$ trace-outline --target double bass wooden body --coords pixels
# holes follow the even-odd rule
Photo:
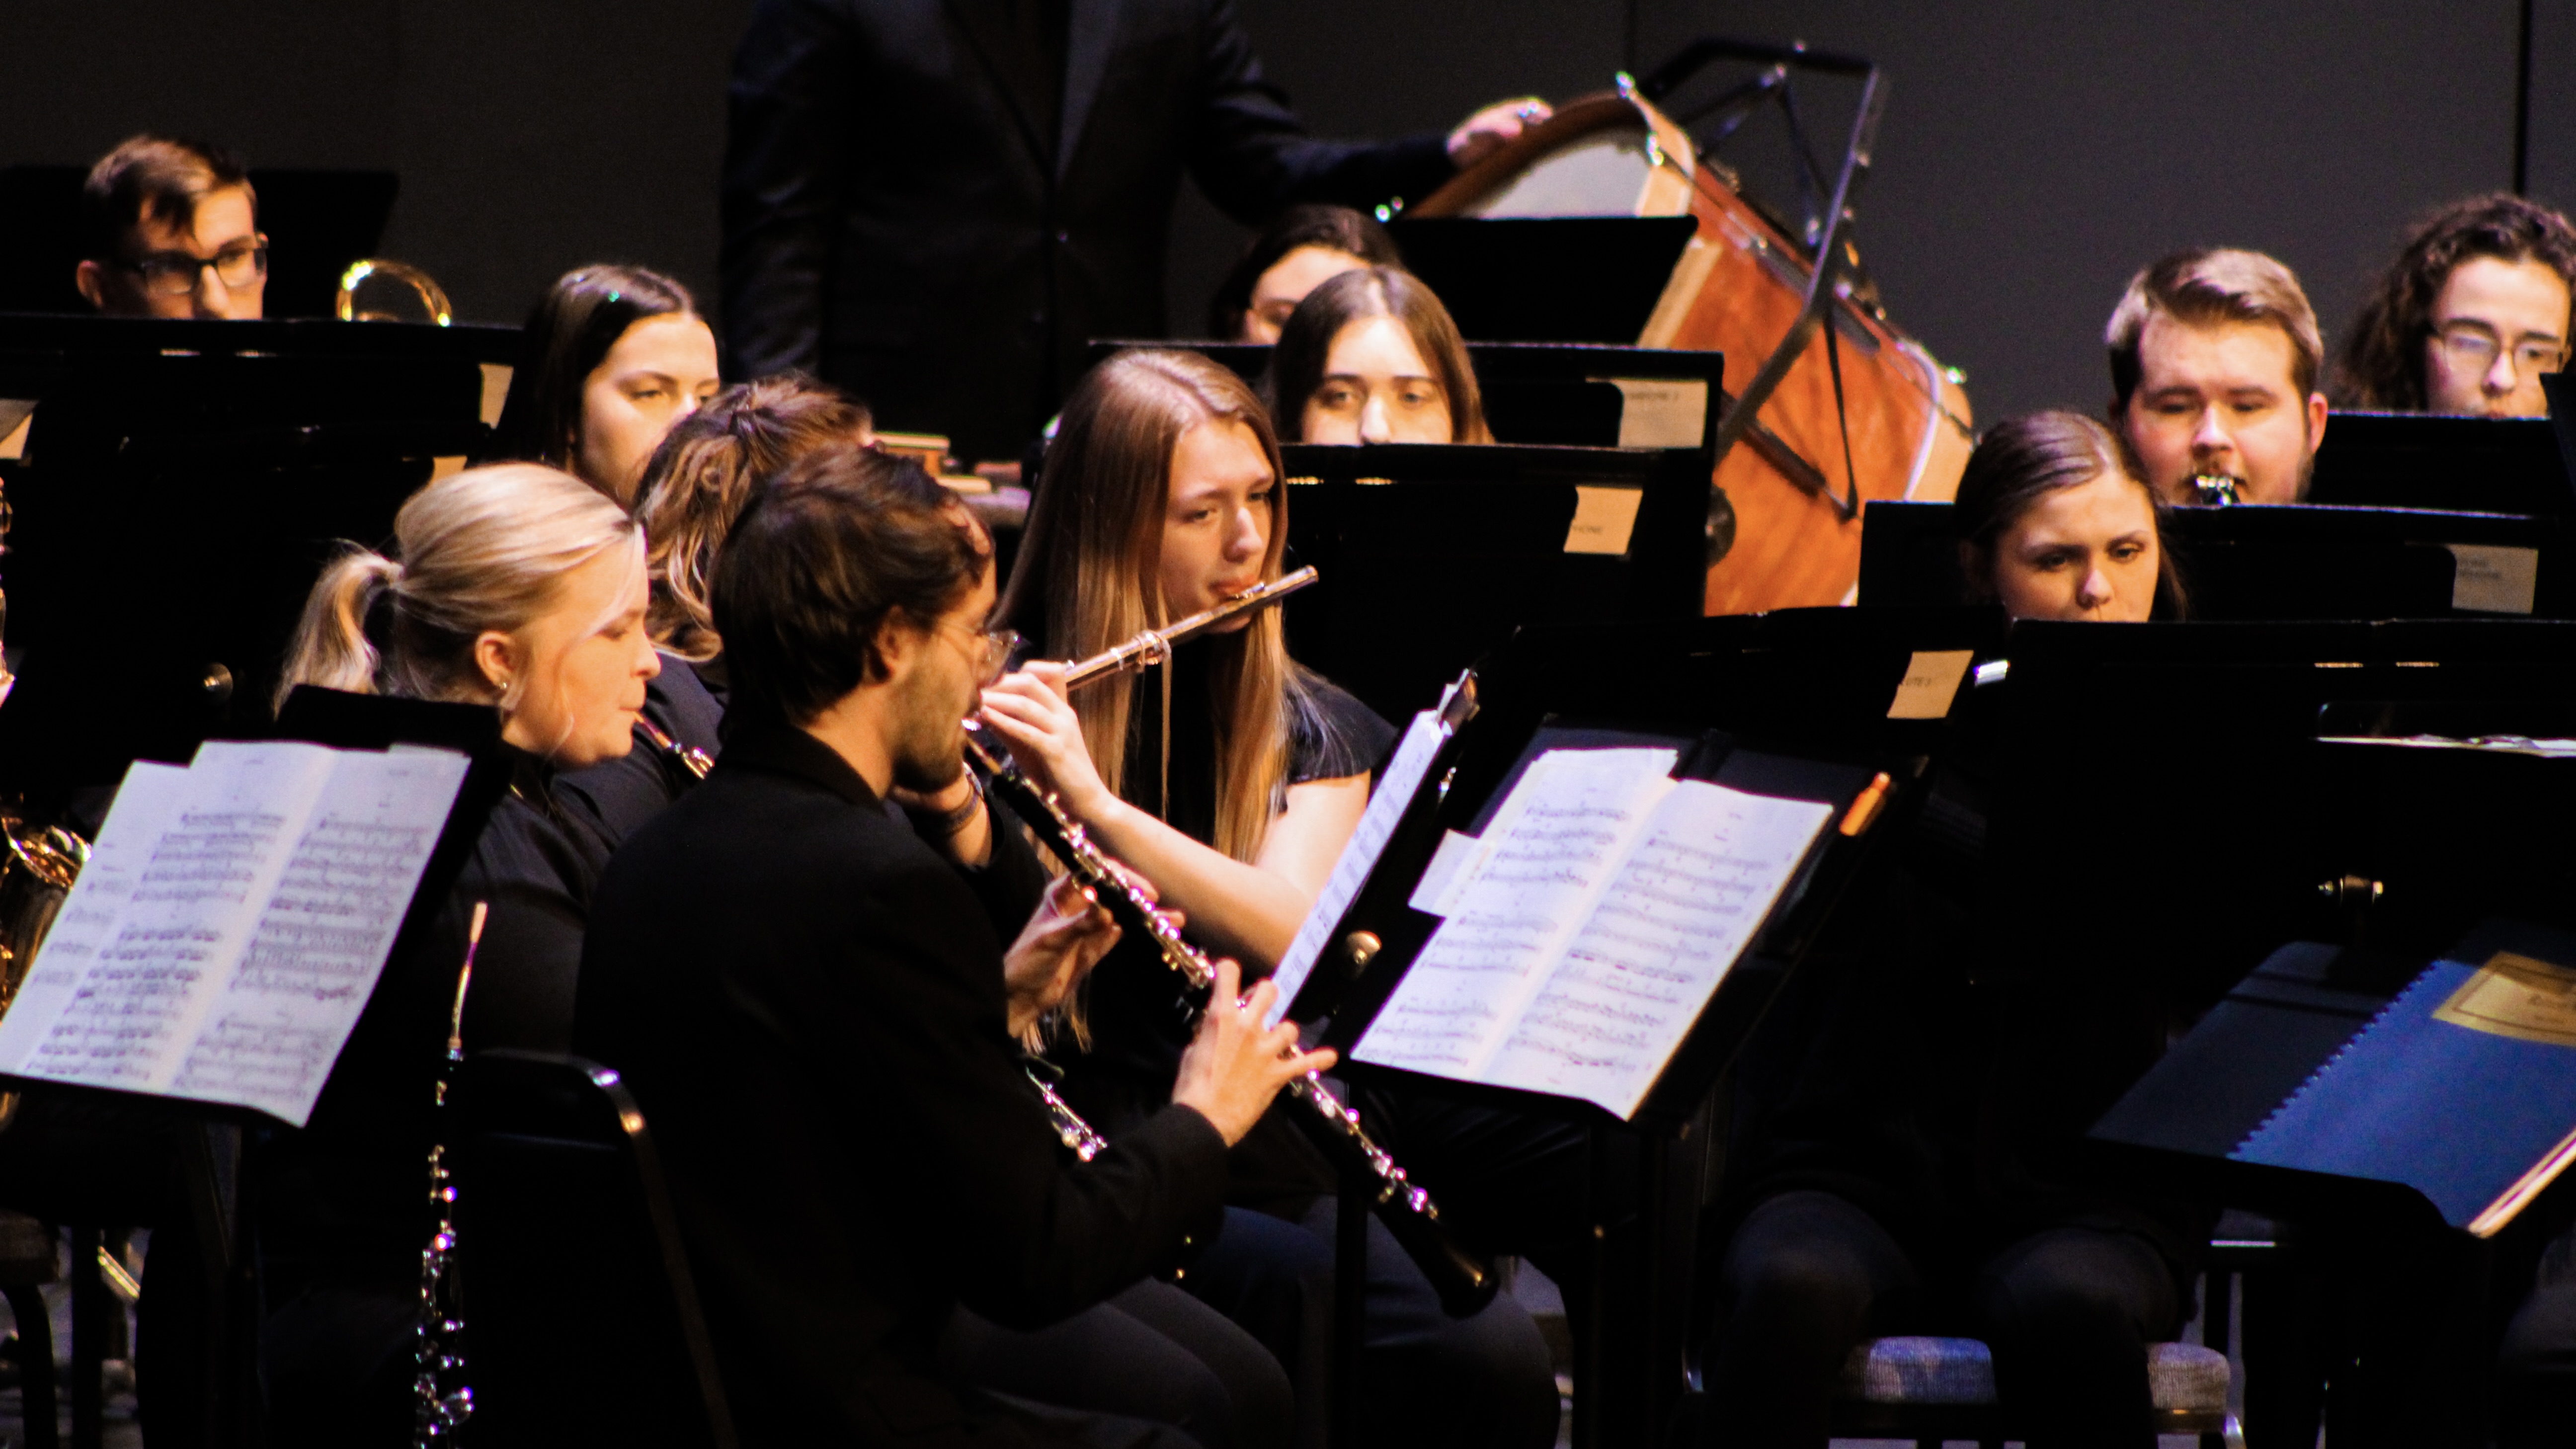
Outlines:
[[[1714,480],[1733,509],[1733,537],[1709,568],[1705,604],[1710,615],[1848,602],[1858,576],[1862,506],[1873,500],[1944,500],[1952,496],[1973,442],[1969,404],[1959,380],[1843,280],[1826,316],[1836,344],[1830,352],[1821,328],[1761,408],[1751,429],[1718,463]],[[1640,346],[1721,350],[1729,396],[1738,395],[1793,328],[1815,269],[1806,251],[1746,199],[1732,174],[1697,157],[1687,132],[1625,87],[1574,101],[1419,204],[1410,216],[1523,217],[1620,214],[1693,217],[1698,224],[1641,336]]]

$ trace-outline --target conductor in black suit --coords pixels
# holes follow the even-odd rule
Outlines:
[[[803,368],[864,397],[887,427],[945,432],[965,458],[1017,458],[1073,381],[1090,338],[1163,336],[1164,252],[1184,171],[1223,212],[1255,226],[1293,202],[1334,202],[1363,208],[1423,196],[1548,112],[1533,98],[1488,106],[1450,132],[1369,145],[1315,140],[1264,76],[1229,0],[762,0],[735,58],[722,192],[723,314],[736,377]]]
[[[1294,1053],[1295,1028],[1260,1029],[1274,988],[1207,1014],[1167,1105],[1087,1163],[1063,1151],[1015,1041],[1095,961],[1116,929],[1061,930],[1045,909],[1007,952],[971,879],[885,806],[891,792],[945,790],[962,771],[961,723],[1000,661],[982,623],[994,600],[991,544],[978,523],[916,466],[852,447],[801,459],[749,507],[720,560],[712,600],[733,687],[726,750],[707,782],[635,834],[612,861],[594,897],[579,989],[576,1048],[621,1070],[653,1126],[743,1445],[1190,1445],[1188,1437],[1102,1416],[1034,1410],[952,1384],[935,1368],[935,1334],[956,1303],[1008,1327],[1035,1327],[1088,1307],[1176,1260],[1219,1223],[1229,1146],[1243,1137],[1284,1083],[1332,1056]],[[1236,999],[1232,964],[1221,966],[1214,1001]]]

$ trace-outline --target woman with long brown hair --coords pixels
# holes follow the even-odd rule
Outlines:
[[[1372,770],[1394,739],[1389,724],[1287,655],[1279,612],[1271,608],[1180,645],[1152,675],[1097,681],[1065,694],[1060,663],[1034,664],[984,692],[984,719],[1035,781],[1052,789],[1102,846],[1154,883],[1200,943],[1244,961],[1247,979],[1268,972],[1292,938],[1366,806]],[[1280,576],[1286,516],[1277,443],[1259,399],[1234,374],[1191,353],[1131,351],[1098,366],[1068,401],[999,615],[1053,661],[1079,658]],[[1554,1436],[1556,1401],[1546,1351],[1525,1311],[1507,1297],[1468,1319],[1449,1319],[1422,1273],[1372,1220],[1366,1394],[1375,1441],[1543,1446]],[[1333,1175],[1276,1112],[1232,1153],[1229,1214],[1223,1235],[1182,1284],[1259,1336],[1300,1384],[1301,1423],[1320,1426],[1319,1361],[1299,1351],[1321,1318],[1334,1238]],[[1181,1040],[1168,967],[1133,944],[1112,953],[1087,984],[1086,1050],[1071,1056],[1067,1095],[1112,1136],[1168,1094]]]
[[[1430,287],[1400,268],[1374,266],[1341,272],[1310,291],[1282,327],[1273,353],[1265,391],[1280,433],[1286,441],[1338,444],[1394,442],[1483,443],[1494,441],[1482,409],[1481,394],[1459,327]]]

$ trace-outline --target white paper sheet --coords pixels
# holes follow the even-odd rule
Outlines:
[[[1462,1080],[1588,1099],[1626,1119],[1634,1113],[1831,818],[1830,804],[1753,795],[1708,782],[1669,780],[1673,750],[1557,750],[1534,761],[1484,835],[1484,847],[1447,893],[1455,908],[1353,1050],[1358,1060]]]
[[[1492,1083],[1591,1099],[1625,1119],[1635,1111],[1787,884],[1832,809],[1826,804],[1751,795],[1705,782],[1685,781],[1669,794],[1483,1075]]]
[[[1531,763],[1481,837],[1481,853],[1461,869],[1448,894],[1454,904],[1359,1043],[1355,1055],[1376,1064],[1474,1079],[1557,951],[1572,933],[1633,835],[1672,783],[1668,778],[1677,750],[1645,749],[1550,750]]]
[[[300,742],[209,742],[186,771],[139,765],[130,774],[91,858],[29,975],[38,994],[22,997],[0,1023],[0,1072],[250,1106],[300,1126],[373,987],[466,772],[466,758],[449,752],[345,752]]]
[[[1266,1024],[1275,1026],[1284,1016],[1328,944],[1331,933],[1373,871],[1405,809],[1418,790],[1440,746],[1450,736],[1434,710],[1416,714],[1374,790],[1364,814],[1295,937],[1272,974],[1280,992]]]

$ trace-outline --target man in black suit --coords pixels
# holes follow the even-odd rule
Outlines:
[[[946,432],[965,458],[1015,458],[1056,408],[1090,338],[1163,336],[1164,251],[1184,170],[1223,212],[1254,226],[1297,201],[1361,206],[1420,198],[1548,112],[1533,99],[1480,110],[1446,137],[1432,133],[1378,146],[1315,140],[1266,80],[1229,0],[762,0],[734,61],[723,185],[723,315],[737,377],[802,367],[863,396],[888,427]]]
[[[1025,1408],[946,1383],[933,1365],[935,1332],[956,1303],[1009,1327],[1033,1327],[1087,1307],[1181,1257],[1219,1223],[1226,1156],[1291,1076],[1330,1063],[1330,1053],[1293,1054],[1294,1027],[1262,1031],[1266,983],[1239,1009],[1211,1009],[1184,1063],[1171,1103],[1087,1164],[1065,1155],[1015,1043],[1115,938],[1105,920],[1044,907],[1007,953],[975,886],[884,804],[895,788],[938,799],[960,780],[963,721],[1000,661],[981,624],[994,599],[990,541],[961,505],[911,463],[848,447],[800,459],[735,525],[712,599],[733,688],[727,749],[707,782],[635,834],[612,861],[594,897],[579,989],[576,1048],[621,1070],[655,1128],[742,1444],[1190,1444],[1150,1425]],[[1213,1000],[1235,1000],[1230,964]]]

